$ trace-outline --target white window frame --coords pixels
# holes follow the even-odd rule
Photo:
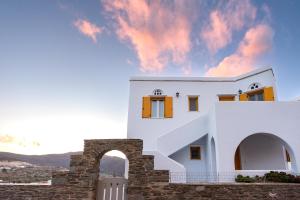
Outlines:
[[[160,119],[165,118],[164,115],[165,107],[164,102],[165,104],[164,99],[152,99],[151,101],[151,118],[156,119]],[[156,106],[156,116],[153,116],[152,107],[153,104],[152,103],[155,102]],[[163,107],[162,116],[160,116],[160,107],[159,103],[160,101],[163,102]]]

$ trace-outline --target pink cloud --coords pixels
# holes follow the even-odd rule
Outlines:
[[[10,135],[6,135],[8,134],[4,135],[0,135],[0,143],[13,143],[15,141],[15,137],[14,137]]]
[[[104,8],[116,22],[116,32],[119,38],[123,41],[129,41],[136,53],[140,62],[141,70],[145,72],[160,72],[165,68],[168,63],[172,62],[178,65],[184,65],[186,62],[186,58],[191,49],[190,32],[191,34],[191,20],[186,9],[186,4],[181,1],[176,1],[172,2],[172,5],[166,5],[163,1],[129,0],[103,0]]]
[[[243,1],[232,0],[220,5],[220,8],[215,10],[210,13],[209,23],[203,28],[200,34],[201,38],[206,45],[211,54],[215,54],[219,50],[223,48],[227,45],[232,41],[232,36],[233,32],[242,29],[246,24],[250,23],[255,19],[256,15],[256,9],[249,0]]]
[[[15,144],[19,146],[25,147],[30,146],[36,147],[40,146],[40,143],[36,141],[28,141],[22,138],[20,138],[7,134],[3,135],[0,135],[0,143],[7,144],[12,145],[10,144]]]
[[[102,28],[101,28],[96,25],[92,23],[87,20],[86,20],[79,19],[74,22],[74,25],[81,33],[90,38],[96,43],[97,41],[97,36],[102,33]]]
[[[243,39],[240,43],[238,49],[232,54],[224,58],[218,65],[214,67],[209,69],[206,73],[207,76],[236,76],[250,71],[254,69],[254,65],[258,58],[270,50],[272,46],[272,42],[274,34],[272,28],[265,24],[261,24],[249,29],[246,33]]]

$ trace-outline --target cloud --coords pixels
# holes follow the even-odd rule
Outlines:
[[[13,145],[17,145],[22,147],[26,147],[30,146],[32,147],[36,147],[40,146],[40,143],[36,141],[29,141],[23,138],[20,138],[7,134],[3,135],[0,135],[0,143],[5,144]]]
[[[209,22],[202,30],[200,34],[202,41],[204,42],[211,54],[215,54],[219,50],[223,48],[230,43],[231,43],[232,39],[233,32],[240,30],[247,24],[251,23],[255,19],[256,15],[256,11],[257,9],[253,6],[249,0],[244,1],[232,0],[226,3],[219,6],[220,8],[212,11],[210,14]]]
[[[240,43],[238,49],[232,54],[224,58],[218,65],[214,67],[209,69],[206,73],[207,76],[236,76],[250,71],[254,69],[253,65],[254,65],[258,58],[267,52],[271,49],[274,33],[272,29],[269,25],[265,24],[261,24],[249,29],[246,33],[243,39]]]
[[[0,135],[0,143],[10,143],[14,142],[15,138],[13,136],[9,135],[5,134],[7,135]]]
[[[176,1],[168,2],[169,4],[163,1],[129,0],[104,0],[103,3],[105,9],[108,14],[116,23],[116,32],[119,39],[123,41],[128,41],[134,49],[138,57],[142,72],[160,72],[165,68],[167,64],[171,62],[177,65],[182,65],[186,64],[187,56],[191,49],[191,43],[190,38],[192,18],[189,3],[182,1]]]
[[[96,43],[97,41],[97,36],[102,33],[102,28],[88,21],[88,20],[79,19],[74,22],[74,25],[79,31],[80,32],[86,36],[90,38]]]

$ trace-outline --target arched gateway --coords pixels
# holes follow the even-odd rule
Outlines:
[[[106,152],[113,150],[118,150],[125,154],[129,162],[127,196],[129,200],[134,200],[143,198],[143,192],[148,183],[163,182],[169,182],[169,172],[166,170],[154,170],[154,156],[150,155],[142,155],[143,144],[142,140],[136,139],[101,139],[97,140],[84,140],[84,151],[82,155],[77,155],[71,156],[70,171],[64,174],[54,174],[53,179],[53,185],[71,185],[75,186],[86,187],[86,190],[89,194],[89,200],[96,200],[100,160]]]

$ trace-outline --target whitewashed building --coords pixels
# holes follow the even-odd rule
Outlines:
[[[277,100],[276,81],[272,68],[264,68],[237,77],[229,78],[194,77],[131,77],[130,82],[130,89],[127,138],[136,138],[143,139],[144,143],[143,154],[155,155],[155,169],[166,169],[171,171],[172,182],[215,181],[232,181],[237,174],[261,175],[270,170],[286,171],[296,173],[300,173],[300,101],[282,102]]]

